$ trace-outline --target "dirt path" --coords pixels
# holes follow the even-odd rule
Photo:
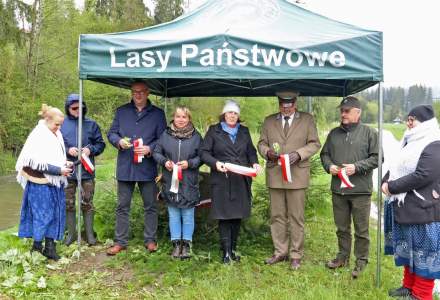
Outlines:
[[[79,260],[73,259],[66,267],[61,270],[57,270],[53,271],[53,274],[62,273],[66,275],[73,289],[81,290],[85,290],[91,287],[95,290],[106,290],[106,293],[109,293],[121,296],[125,294],[127,285],[134,280],[134,275],[133,271],[129,265],[125,265],[120,267],[109,266],[110,261],[115,258],[106,255],[105,248],[98,246],[99,247],[88,248],[83,252],[82,252]]]

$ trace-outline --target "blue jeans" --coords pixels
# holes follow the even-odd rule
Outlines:
[[[192,237],[194,230],[195,225],[194,218],[194,208],[179,208],[168,206],[169,218],[169,224],[171,236],[171,240],[179,240],[183,239],[185,240],[192,241]]]

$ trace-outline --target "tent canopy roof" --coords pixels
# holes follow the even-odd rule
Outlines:
[[[288,88],[298,90],[302,96],[344,96],[360,91],[383,80],[382,43],[382,33],[338,22],[305,10],[285,0],[210,0],[197,9],[171,22],[134,31],[106,34],[85,34],[80,36],[79,74],[81,79],[87,79],[127,88],[133,81],[143,80],[149,85],[152,93],[168,97],[185,96],[273,96],[277,90]]]

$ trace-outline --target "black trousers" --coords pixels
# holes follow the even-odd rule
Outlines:
[[[237,241],[240,229],[241,223],[241,219],[229,219],[227,220],[219,220],[218,229],[219,227],[219,232],[221,247],[223,251],[235,251],[237,246]]]

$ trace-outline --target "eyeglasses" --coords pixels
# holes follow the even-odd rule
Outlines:
[[[146,94],[147,91],[146,90],[138,91],[133,91],[132,89],[132,94]]]
[[[75,111],[79,109],[79,107],[70,107],[71,110]]]
[[[351,110],[351,108],[347,108],[345,109],[341,108],[340,111],[341,114],[344,113],[348,114]]]

